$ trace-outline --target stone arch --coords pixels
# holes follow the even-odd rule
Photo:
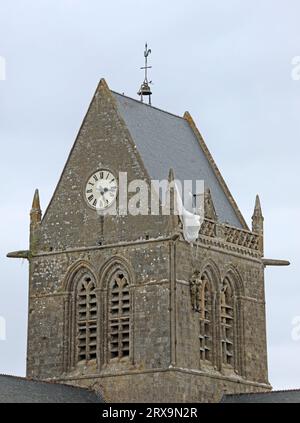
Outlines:
[[[82,260],[78,260],[69,267],[63,282],[63,290],[67,293],[69,293],[73,291],[75,287],[76,283],[76,279],[79,277],[80,273],[89,272],[93,277],[96,282],[97,285],[98,283],[98,279],[95,271],[92,265],[88,261],[84,260],[80,259]]]
[[[121,269],[127,273],[130,286],[135,284],[135,277],[133,269],[131,265],[128,260],[123,257],[119,255],[115,255],[106,261],[101,267],[98,273],[99,275],[99,287],[101,290],[105,290],[108,288],[107,284],[110,279],[111,275],[118,270],[122,270]]]
[[[212,288],[214,292],[218,292],[221,279],[221,274],[219,269],[217,265],[213,259],[210,258],[205,261],[200,270],[200,275],[202,275],[206,273],[209,277],[212,285]]]
[[[134,363],[134,351],[133,347],[134,335],[134,289],[135,279],[134,272],[130,263],[123,257],[119,255],[115,255],[109,259],[100,267],[99,273],[99,289],[101,293],[100,300],[100,307],[102,311],[102,318],[103,324],[101,328],[101,337],[104,341],[101,345],[101,354],[102,359],[101,366],[108,366],[111,364],[118,367],[126,366],[126,362]],[[126,281],[125,285],[122,281]]]
[[[236,296],[244,296],[245,294],[244,285],[243,280],[239,271],[234,265],[230,264],[231,265],[226,266],[223,273],[222,281],[228,278],[228,279],[232,285],[232,289],[234,290]]]
[[[89,281],[95,286],[93,294],[89,295],[90,299],[95,305],[97,312],[93,318],[95,328],[92,330],[96,333],[91,335],[91,327],[83,329],[84,323],[82,321],[82,330],[88,330],[90,334],[89,336],[90,342],[97,343],[95,350],[98,351],[99,337],[98,321],[99,319],[99,299],[96,294],[97,280],[97,276],[91,264],[85,260],[78,260],[69,267],[63,282],[64,298],[64,336],[63,334],[64,356],[63,367],[64,371],[69,371],[76,367],[79,355],[78,354],[78,332],[79,328],[78,317],[79,310],[77,289],[84,279]],[[95,357],[98,362],[97,353],[89,354],[91,359]]]
[[[229,284],[232,292],[233,321],[233,336],[234,344],[233,349],[234,359],[232,367],[237,374],[243,375],[245,367],[245,351],[244,334],[245,330],[244,325],[244,317],[243,302],[242,298],[244,295],[244,285],[242,277],[238,270],[234,265],[230,264],[224,270],[222,280],[221,291],[224,284]],[[220,309],[222,306],[220,300]]]
[[[198,335],[200,343],[200,369],[203,363],[209,363],[215,368],[218,364],[219,348],[217,340],[219,335],[218,320],[218,307],[217,307],[219,295],[219,289],[221,276],[217,264],[209,257],[202,265],[200,269],[197,273],[199,275],[200,285],[198,290],[199,300],[199,331]]]

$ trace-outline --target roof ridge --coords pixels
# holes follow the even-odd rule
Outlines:
[[[154,109],[172,116],[183,120],[185,121],[184,117],[160,108],[140,101],[136,99],[131,97],[124,94],[122,94],[113,90],[109,90],[114,94],[116,94],[122,97],[124,97],[138,103],[138,104]]]
[[[74,388],[87,391],[90,392],[96,393],[93,389],[81,387],[80,386],[65,384],[67,383],[62,383],[55,380],[42,380],[29,377],[25,376],[21,376],[6,374],[2,374],[1,372],[0,377],[1,379],[1,376],[7,377],[20,380],[31,382],[42,383],[53,385],[61,386],[65,386],[70,388]]]

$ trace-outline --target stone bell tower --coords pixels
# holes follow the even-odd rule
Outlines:
[[[107,401],[116,402],[210,402],[219,401],[224,393],[263,391],[270,389],[267,367],[264,278],[264,266],[270,264],[288,264],[284,262],[265,260],[263,253],[263,218],[258,197],[256,201],[251,231],[244,219],[190,114],[180,117],[114,92],[101,80],[94,95],[51,200],[42,218],[38,192],[35,192],[31,213],[29,250],[10,253],[8,257],[27,258],[30,264],[27,373],[28,377],[101,389]],[[152,180],[166,179],[169,171],[169,184],[175,179],[205,180],[205,216],[197,239],[190,244],[185,240],[180,219],[176,215],[128,214],[104,215],[96,211],[120,201],[120,175],[126,173],[128,184],[141,179],[150,186]]]

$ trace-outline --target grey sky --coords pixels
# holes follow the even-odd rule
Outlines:
[[[292,58],[300,55],[299,0],[213,0],[157,1],[131,0],[121,1],[77,0],[8,1],[0,0],[0,55],[6,59],[6,81],[0,81],[0,141],[1,145],[0,260],[0,315],[7,319],[7,341],[0,341],[0,373],[25,374],[28,267],[26,262],[5,259],[7,251],[28,248],[28,215],[35,187],[39,187],[44,211],[49,200],[99,79],[105,76],[110,88],[134,97],[142,80],[143,49],[146,39],[152,49],[153,105],[181,115],[187,109],[192,114],[246,219],[250,223],[256,193],[260,193],[265,219],[265,251],[268,258],[288,258],[293,264],[288,268],[269,268],[266,273],[269,369],[270,380],[275,388],[300,387],[300,341],[292,341],[292,319],[300,314],[300,291],[299,268],[300,232],[298,220],[300,209],[299,183],[300,123],[300,81],[292,80]]]

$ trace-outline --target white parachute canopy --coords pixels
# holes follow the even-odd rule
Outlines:
[[[188,193],[188,198],[185,198],[185,204],[186,208],[184,207],[182,199],[176,183],[175,181],[176,200],[176,204],[179,216],[183,225],[183,235],[185,240],[189,243],[195,242],[199,235],[199,232],[204,219],[204,216],[195,213],[193,209],[193,197],[191,192]]]

